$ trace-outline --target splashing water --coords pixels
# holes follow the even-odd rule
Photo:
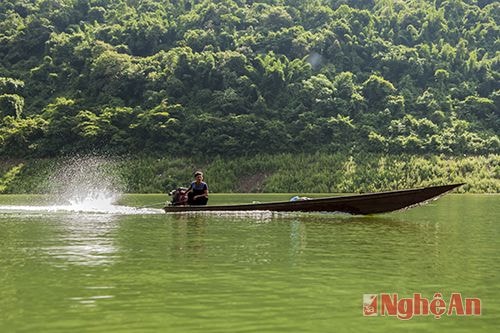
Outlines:
[[[117,171],[116,164],[113,160],[105,158],[92,156],[76,157],[62,161],[51,176],[49,177],[50,191],[58,202],[75,203],[88,202],[94,200],[104,200],[112,203],[119,199],[120,195],[123,191],[123,183],[120,176]]]
[[[55,212],[97,213],[108,214],[154,214],[163,213],[162,209],[128,207],[116,204],[124,190],[123,182],[117,171],[116,162],[112,160],[100,157],[90,156],[84,157],[74,157],[63,161],[49,178],[49,191],[51,200],[49,204],[44,206],[21,205],[17,206],[0,206],[0,211],[6,211]]]
[[[147,208],[140,208],[110,204],[99,201],[91,200],[87,202],[80,202],[75,204],[61,205],[35,206],[29,205],[30,206],[22,205],[0,205],[0,212],[12,212],[21,213],[26,212],[49,213],[59,212],[82,213],[116,214],[124,215],[149,214],[161,214],[165,212],[161,209]]]

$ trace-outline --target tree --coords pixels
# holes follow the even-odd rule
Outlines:
[[[40,150],[47,126],[47,121],[38,116],[27,118],[18,118],[11,116],[5,116],[0,122],[0,154],[8,156],[21,157],[28,157],[40,154]]]
[[[0,94],[19,94],[21,93],[23,89],[25,84],[24,81],[17,79],[6,77],[0,77]]]
[[[16,94],[4,94],[0,96],[0,116],[13,116],[20,119],[23,109],[24,105],[24,99],[20,96]]]
[[[465,119],[474,124],[480,123],[482,127],[490,129],[494,131],[500,129],[500,112],[491,99],[475,96],[468,96],[465,100],[460,103],[458,110],[458,114],[461,118]]]
[[[392,83],[377,75],[371,75],[363,84],[363,93],[369,104],[377,104],[385,101],[391,95],[396,92],[396,89]]]

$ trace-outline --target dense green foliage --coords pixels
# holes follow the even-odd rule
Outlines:
[[[218,158],[208,161],[203,161],[190,158],[179,159],[146,157],[106,159],[87,157],[64,159],[39,159],[23,161],[16,160],[0,163],[0,193],[41,193],[54,192],[60,186],[68,186],[64,179],[53,174],[66,174],[75,172],[75,167],[85,174],[93,174],[95,187],[104,187],[104,183],[114,183],[114,187],[121,192],[144,193],[165,193],[180,186],[187,186],[192,176],[191,170],[203,169],[211,192],[269,192],[302,193],[370,192],[454,183],[467,183],[457,191],[476,193],[500,193],[500,155],[495,155],[472,157],[461,157],[398,155],[387,156],[368,154],[347,157],[342,154],[317,154],[290,154],[256,155],[251,160],[243,157],[235,158]]]
[[[397,0],[211,0],[2,0],[0,6],[0,155],[12,157],[39,157],[89,151],[104,151],[116,154],[145,152],[157,154],[227,156],[282,152],[372,152],[421,154],[434,153],[453,155],[500,153],[499,29],[500,2],[485,0]]]

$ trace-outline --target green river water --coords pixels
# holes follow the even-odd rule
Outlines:
[[[123,206],[93,210],[63,207],[48,207],[27,196],[0,196],[0,332],[371,332],[495,332],[500,326],[500,195],[455,195],[451,194],[427,205],[406,211],[367,217],[327,214],[275,214],[263,212],[252,214],[165,214],[151,207],[134,210],[130,206],[139,206],[162,200],[162,196],[130,195],[122,199]],[[401,298],[420,293],[431,301],[437,291],[447,300],[453,292],[481,299],[481,316],[445,315],[438,320],[432,315],[416,316],[409,320],[401,320],[393,316],[362,316],[363,294],[397,293]]]

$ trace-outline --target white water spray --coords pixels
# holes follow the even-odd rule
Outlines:
[[[117,214],[154,214],[163,213],[161,209],[145,208],[138,208],[120,205],[116,204],[124,190],[123,183],[116,171],[116,163],[112,160],[104,158],[91,156],[87,157],[74,157],[61,162],[49,179],[49,191],[51,199],[49,205],[39,206],[26,205],[6,206],[0,206],[0,211],[10,211],[20,212],[24,211],[37,212],[63,212],[86,213]]]

